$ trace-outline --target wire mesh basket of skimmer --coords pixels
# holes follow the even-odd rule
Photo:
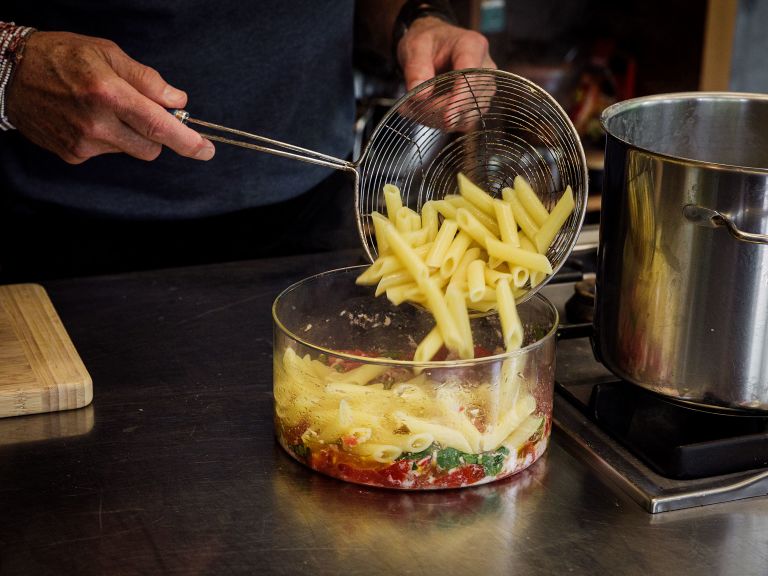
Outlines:
[[[587,168],[581,141],[570,119],[553,97],[540,87],[526,79],[508,72],[483,69],[467,69],[442,74],[418,86],[400,98],[378,123],[358,159],[351,162],[261,136],[192,118],[185,110],[174,113],[181,121],[214,131],[225,132],[227,136],[200,131],[209,139],[351,172],[354,176],[354,203],[361,240],[370,259],[375,259],[377,252],[371,219],[372,211],[385,212],[383,188],[386,183],[400,187],[404,204],[418,211],[425,201],[442,198],[457,191],[456,175],[461,172],[494,197],[501,197],[502,188],[512,186],[515,176],[520,175],[529,182],[546,208],[551,209],[569,184],[574,192],[575,208],[546,253],[555,272],[562,266],[576,242],[585,215],[587,195]],[[541,284],[521,298],[526,300]]]

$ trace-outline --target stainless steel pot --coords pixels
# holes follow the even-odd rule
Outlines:
[[[709,407],[768,410],[768,96],[730,93],[680,93],[628,100],[605,109],[601,120],[607,135],[598,264],[594,346],[597,355],[617,376],[663,395]]]

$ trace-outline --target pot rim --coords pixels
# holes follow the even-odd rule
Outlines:
[[[433,360],[418,362],[411,360],[401,360],[357,355],[346,351],[333,349],[317,344],[289,329],[281,318],[278,310],[283,301],[292,293],[324,278],[331,276],[349,275],[352,282],[355,276],[369,265],[355,265],[324,271],[304,278],[292,284],[280,292],[273,302],[272,309],[273,328],[280,330],[287,338],[321,354],[327,354],[341,359],[369,364],[427,369],[450,368],[470,368],[478,366],[490,365],[513,358],[523,357],[536,350],[543,348],[547,343],[555,338],[560,325],[559,312],[552,302],[543,295],[537,292],[525,302],[517,304],[522,306],[533,305],[535,301],[544,306],[549,315],[551,324],[544,335],[529,344],[518,349],[476,358],[441,360]]]
[[[768,175],[768,167],[747,166],[699,160],[692,158],[655,151],[645,146],[641,146],[615,134],[607,125],[610,121],[626,111],[664,101],[707,100],[723,100],[762,101],[768,105],[768,94],[744,92],[716,91],[691,91],[657,94],[633,98],[621,101],[606,107],[601,114],[600,119],[601,126],[607,135],[629,147],[659,158],[673,162],[686,164],[697,167],[716,170],[753,174]]]

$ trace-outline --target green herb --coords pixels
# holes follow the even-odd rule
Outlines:
[[[436,460],[439,467],[446,470],[450,470],[463,465],[472,464],[478,464],[482,466],[486,474],[490,476],[494,476],[501,472],[506,458],[509,454],[509,450],[503,446],[496,450],[477,454],[465,453],[454,448],[448,448],[438,451]]]
[[[486,452],[480,455],[479,462],[484,468],[486,475],[491,476],[495,476],[500,473],[503,468],[505,459],[509,455],[509,451],[506,447],[502,446],[494,452]]]
[[[303,443],[301,444],[294,445],[290,447],[296,456],[304,460],[308,460],[310,453],[310,448]]]
[[[424,450],[419,452],[403,452],[396,460],[420,460],[432,454],[434,444]]]
[[[414,471],[417,467],[417,463],[423,459],[431,456],[436,447],[434,443],[424,450],[419,452],[405,452],[400,455],[396,460],[406,460],[413,461],[412,468]]]
[[[452,469],[465,464],[472,464],[477,463],[477,455],[465,453],[454,448],[449,447],[439,451],[437,455],[437,463],[439,467],[448,470]]]

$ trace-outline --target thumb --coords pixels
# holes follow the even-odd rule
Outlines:
[[[157,71],[134,60],[125,54],[121,54],[111,60],[116,73],[142,94],[164,107],[169,108],[182,108],[186,106],[187,100],[186,93],[168,84]]]

